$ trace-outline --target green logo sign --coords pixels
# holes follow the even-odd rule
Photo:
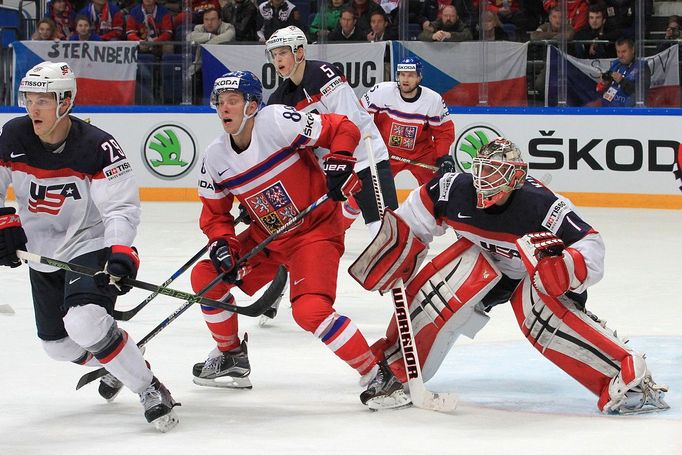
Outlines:
[[[157,126],[148,134],[142,148],[142,154],[145,165],[153,174],[165,179],[176,179],[181,177],[191,170],[196,161],[197,155],[196,141],[187,128],[177,124],[168,123]]]
[[[473,159],[480,148],[495,138],[501,136],[501,133],[489,126],[485,125],[477,125],[467,129],[461,133],[455,143],[454,152],[457,163],[460,169],[468,172],[471,168]]]

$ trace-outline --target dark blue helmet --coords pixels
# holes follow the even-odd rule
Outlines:
[[[262,102],[262,85],[259,79],[251,71],[235,71],[222,74],[214,83],[210,98],[210,103],[212,107],[217,108],[219,95],[226,91],[238,91],[242,93],[246,101],[256,101],[260,109]]]
[[[423,64],[419,58],[415,57],[408,57],[401,60],[398,64],[396,70],[396,77],[399,72],[404,71],[416,71],[418,76],[422,77]]]

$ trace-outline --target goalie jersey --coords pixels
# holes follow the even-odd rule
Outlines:
[[[199,226],[210,240],[234,234],[233,218],[229,213],[235,197],[245,206],[253,222],[251,226],[253,236],[257,242],[261,242],[327,192],[326,178],[311,148],[318,145],[335,151],[346,151],[354,147],[360,135],[345,116],[306,114],[287,106],[266,106],[256,114],[250,145],[244,150],[236,150],[229,135],[224,133],[209,145],[205,153],[199,179],[199,193],[203,206]],[[269,249],[294,248],[300,234],[307,234],[306,240],[323,239],[342,234],[341,212],[336,202],[328,201],[270,244]]]
[[[363,134],[368,133],[371,137],[371,141],[376,162],[388,160],[388,152],[379,132],[367,111],[361,105],[355,93],[339,70],[330,63],[312,60],[306,60],[303,78],[300,85],[296,85],[289,79],[284,80],[270,97],[267,105],[282,104],[295,107],[299,111],[319,113],[337,113],[347,116],[360,130]],[[369,166],[364,141],[361,141],[354,151],[354,156],[357,160],[355,167],[356,172],[365,169]]]
[[[419,93],[415,98],[407,100],[402,97],[398,85],[394,82],[383,82],[376,85],[360,98],[360,102],[367,111],[374,116],[374,120],[391,154],[430,164],[434,164],[437,157],[447,155],[454,140],[455,133],[454,124],[449,114],[448,109],[440,95],[427,87],[418,86]]]
[[[448,173],[411,192],[407,199],[396,211],[422,241],[430,243],[434,236],[442,235],[448,225],[462,236],[489,253],[502,273],[515,280],[522,279],[527,273],[515,244],[516,240],[528,233],[548,231],[562,239],[565,244],[580,251],[584,257],[588,271],[587,278],[581,286],[573,291],[579,293],[600,280],[603,276],[604,246],[601,236],[575,212],[575,208],[569,200],[551,191],[540,182],[529,176],[522,187],[512,192],[509,201],[504,205],[481,209],[476,208],[476,194],[471,173]]]
[[[0,202],[4,203],[8,186],[12,184],[17,200],[18,212],[28,239],[27,248],[33,253],[66,261],[83,254],[116,244],[132,245],[140,219],[140,205],[138,192],[131,166],[122,149],[112,136],[98,128],[74,117],[70,117],[72,124],[65,142],[54,151],[47,150],[35,134],[29,116],[22,116],[6,123],[0,132]],[[31,263],[30,267],[41,272],[53,272],[55,268],[41,264]]]

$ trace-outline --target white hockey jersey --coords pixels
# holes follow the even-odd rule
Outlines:
[[[418,95],[412,99],[404,99],[401,94],[396,82],[381,82],[364,94],[360,99],[361,104],[371,114],[391,155],[395,155],[429,164],[435,164],[436,158],[449,154],[450,148],[454,142],[455,134],[454,122],[451,117],[447,106],[440,95],[427,87],[420,86]]]
[[[8,186],[12,184],[18,204],[18,212],[28,239],[27,248],[30,252],[64,261],[68,261],[77,256],[116,244],[132,246],[140,220],[140,206],[138,190],[130,164],[120,146],[111,135],[75,117],[71,117],[72,125],[63,147],[54,152],[46,150],[34,132],[30,118],[25,116],[8,121],[0,131],[0,203],[4,204]],[[58,269],[41,264],[31,263],[30,267],[38,271],[51,272]]]
[[[485,209],[476,208],[476,196],[471,173],[448,173],[411,192],[407,199],[395,212],[405,220],[415,234],[426,243],[430,243],[434,237],[445,233],[448,225],[459,234],[489,253],[502,273],[517,281],[528,274],[515,245],[517,239],[529,233],[549,231],[563,240],[564,244],[578,250],[583,255],[588,271],[587,277],[581,286],[572,292],[580,293],[603,278],[605,249],[601,235],[577,214],[573,205],[568,199],[556,194],[531,177],[527,177],[524,185],[513,192],[508,202],[503,206],[495,206]]]
[[[261,241],[298,214],[327,191],[326,178],[311,148],[318,145],[334,152],[354,150],[359,140],[359,130],[344,116],[332,114],[321,115],[299,112],[289,106],[275,105],[265,107],[256,114],[250,145],[243,151],[235,150],[228,134],[224,133],[209,145],[204,155],[199,178],[199,193],[203,206],[200,225],[209,240],[234,235],[233,217],[229,213],[235,197],[245,206],[253,222],[251,228],[257,241]],[[324,238],[343,233],[337,202],[327,202],[308,215],[298,224],[270,244],[269,249],[294,248],[296,241],[291,237],[307,234],[306,241],[313,236]]]

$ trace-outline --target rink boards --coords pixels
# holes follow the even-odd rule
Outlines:
[[[505,136],[518,144],[530,166],[530,174],[547,183],[552,189],[569,197],[578,205],[591,206],[682,209],[682,199],[671,172],[682,129],[681,109],[565,109],[529,108],[451,108],[456,128],[456,140],[451,150],[460,169],[468,171],[475,149],[495,136]],[[204,107],[91,107],[77,108],[74,114],[111,133],[120,143],[133,164],[141,190],[141,199],[152,201],[184,201],[197,199],[196,182],[201,154],[222,130],[214,112]],[[400,200],[417,184],[412,176],[400,174],[396,180]],[[4,108],[0,113],[0,125],[23,113],[20,109]]]

